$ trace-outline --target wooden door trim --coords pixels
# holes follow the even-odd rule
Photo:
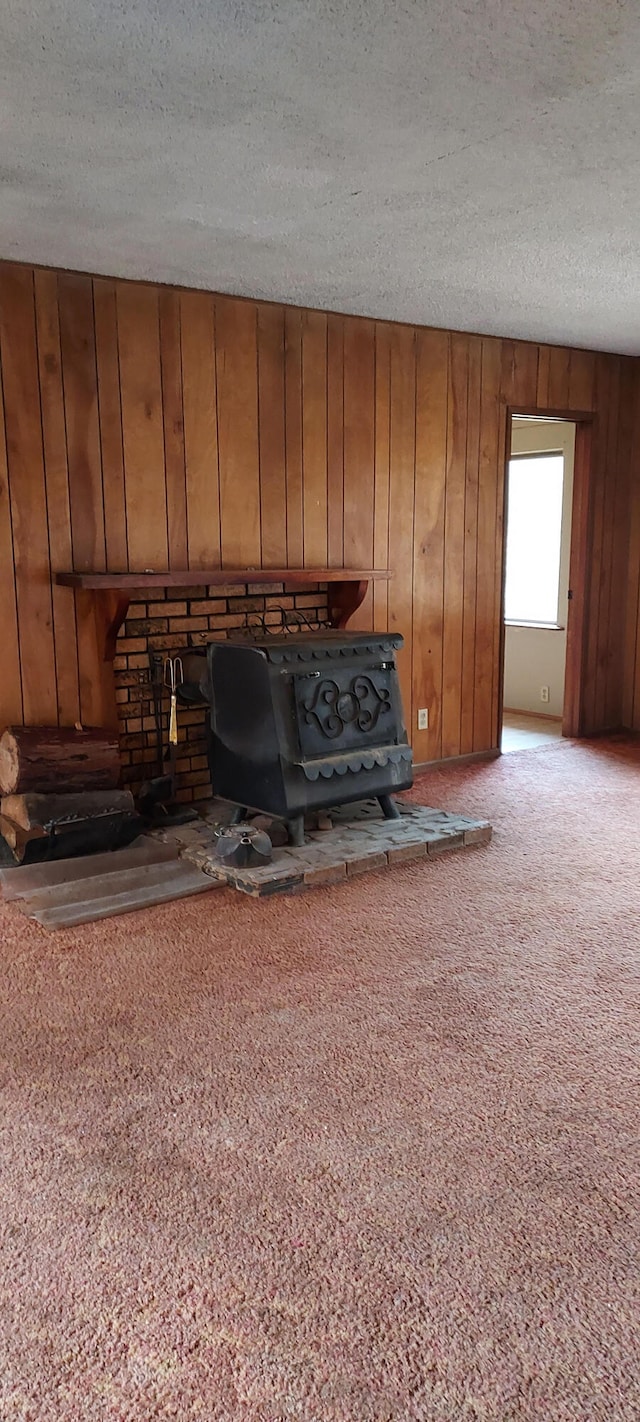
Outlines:
[[[580,737],[584,732],[583,717],[584,670],[586,659],[587,623],[591,567],[590,550],[593,506],[592,484],[593,418],[576,421],[569,583],[571,601],[568,607],[562,734],[566,737]]]
[[[504,612],[506,561],[508,467],[511,447],[512,419],[524,415],[541,418],[562,420],[576,424],[575,443],[569,581],[571,600],[567,610],[567,633],[562,730],[563,737],[576,738],[584,734],[583,705],[587,634],[587,613],[590,585],[590,552],[593,505],[592,453],[595,412],[549,410],[536,407],[507,407],[503,496],[504,519],[503,524],[501,595],[500,608],[499,724],[501,728],[504,710],[504,667],[505,645]]]

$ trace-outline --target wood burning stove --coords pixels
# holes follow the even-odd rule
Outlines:
[[[305,635],[262,635],[248,640],[213,643],[208,648],[208,689],[211,706],[210,767],[214,793],[236,805],[238,819],[250,808],[287,821],[293,843],[303,843],[304,812],[376,796],[386,817],[398,814],[390,794],[412,785],[412,757],[403,718],[395,655],[403,640],[399,634],[320,631]]]

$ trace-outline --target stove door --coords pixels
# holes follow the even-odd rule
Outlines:
[[[354,749],[397,743],[399,727],[395,709],[392,680],[393,666],[370,666],[357,671],[352,664],[345,666],[334,665],[326,671],[297,675],[293,677],[299,741],[303,757],[325,757]]]

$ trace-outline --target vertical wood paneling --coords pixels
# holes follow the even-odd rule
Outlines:
[[[214,299],[204,292],[183,292],[180,297],[181,321],[182,400],[183,406],[185,457],[188,566],[194,568],[221,565],[221,532],[219,475],[218,423],[216,401],[216,366],[214,336]]]
[[[308,312],[303,316],[302,335],[302,433],[303,455],[303,538],[306,562],[309,566],[326,567],[328,552],[327,493],[327,319],[324,313]]]
[[[260,565],[391,566],[394,578],[373,588],[355,623],[400,631],[406,640],[400,663],[406,718],[419,762],[497,745],[500,684],[502,540],[507,408],[594,412],[592,476],[588,537],[589,591],[584,652],[586,729],[598,730],[621,719],[640,728],[640,366],[614,356],[420,329],[64,273],[37,271],[0,265],[0,355],[7,442],[0,427],[0,592],[5,676],[0,691],[0,715],[14,719],[92,722],[107,713],[105,673],[99,658],[94,601],[50,586],[49,567],[101,568]],[[417,732],[417,708],[429,708],[429,730]]]
[[[260,540],[260,506],[258,436],[257,319],[253,303],[239,303],[219,297],[216,302],[216,357],[220,486],[220,516],[222,567],[259,567],[261,559]]]
[[[50,566],[35,316],[33,271],[7,266],[0,271],[0,350],[2,369],[14,567],[19,634],[23,711],[26,724],[56,724],[57,706]]]
[[[281,308],[261,305],[258,309],[258,367],[261,522],[262,566],[267,567],[281,567],[287,563],[287,512],[285,458],[284,343],[284,315]]]
[[[502,397],[508,405],[517,409],[525,409],[536,405],[539,357],[538,346],[511,340],[502,340],[501,345],[501,373],[500,382]]]
[[[117,289],[118,342],[122,387],[122,413],[129,564],[132,570],[159,569],[168,567],[167,497],[164,458],[164,439],[160,350],[159,296],[157,289],[119,282]]]
[[[618,507],[619,487],[623,481],[618,458],[620,389],[621,377],[621,359],[616,359],[610,369],[609,412],[603,484],[605,489],[603,539],[600,588],[595,715],[596,725],[607,724],[607,701],[610,705],[618,698],[612,697],[613,681],[618,692],[620,684],[617,665],[622,646],[619,626],[611,627],[612,592],[615,571],[617,535],[616,516]],[[614,725],[619,719],[619,713],[611,712]],[[619,623],[620,609],[617,605],[615,621]],[[623,604],[621,595],[615,603]]]
[[[630,724],[624,721],[625,697],[625,663],[627,654],[626,621],[628,586],[633,578],[633,547],[630,536],[633,511],[632,473],[634,466],[633,434],[634,430],[635,362],[629,359],[621,360],[618,405],[615,493],[613,515],[612,573],[610,597],[608,638],[615,647],[615,657],[609,669],[606,683],[604,715],[607,724]],[[624,620],[621,627],[620,609],[624,609]]]
[[[104,570],[106,563],[106,547],[102,471],[98,415],[98,402],[92,278],[61,272],[58,278],[58,291],[71,519],[74,567],[77,571]]]
[[[503,399],[499,398],[497,407],[498,427],[495,528],[494,536],[493,583],[493,680],[491,744],[496,747],[500,745],[504,665],[504,645],[503,598],[507,488],[506,483],[507,440],[509,432],[507,412]]]
[[[128,569],[127,525],[122,428],[121,385],[119,361],[115,282],[102,279],[94,279],[94,310],[100,441],[107,569],[115,571]]]
[[[443,656],[442,723],[442,752],[444,757],[460,755],[461,737],[463,608],[464,590],[466,460],[467,411],[469,367],[469,339],[455,332],[450,339],[449,384],[444,545]]]
[[[629,443],[630,459],[628,473],[629,507],[628,555],[624,565],[627,576],[627,596],[626,600],[623,675],[623,702],[622,715],[623,725],[640,731],[640,362],[633,361],[629,379],[628,393],[629,411]]]
[[[572,411],[589,411],[593,409],[594,389],[595,359],[593,352],[582,350],[574,350],[571,354],[568,407]]]
[[[345,321],[342,317],[329,314],[327,336],[327,448],[328,470],[328,567],[344,567],[344,333]]]
[[[474,749],[474,724],[475,665],[477,580],[478,494],[482,342],[478,337],[470,337],[469,344],[465,485],[465,510],[464,533],[461,707],[460,750],[462,754],[469,754]]]
[[[386,568],[389,563],[390,423],[390,328],[387,324],[377,323],[375,335],[375,418],[374,493],[374,542],[373,565],[377,568]],[[389,603],[389,584],[381,579],[373,584],[373,624],[376,630],[388,631]],[[331,520],[331,506],[328,514]]]
[[[71,520],[62,381],[56,273],[38,270],[34,274],[37,340],[49,549],[51,568],[63,570],[72,566]],[[75,600],[72,590],[53,584],[51,591],[52,597],[56,675],[57,719],[64,724],[74,724],[80,717],[79,683]]]
[[[405,712],[410,738],[415,719],[412,690],[411,665],[411,642],[413,583],[412,559],[414,530],[416,402],[416,376],[415,333],[410,327],[393,327],[391,334],[390,369],[391,409],[390,428],[390,481],[389,564],[394,574],[389,593],[389,630],[400,632],[406,640],[398,659],[400,681]]]
[[[0,348],[0,625],[2,629],[3,675],[0,679],[0,725],[23,722],[23,708],[19,648],[18,622],[16,600],[16,583],[14,565],[13,534],[9,487]]]
[[[500,463],[500,425],[501,421],[500,382],[501,351],[499,340],[487,338],[482,341],[480,432],[478,484],[477,575],[476,612],[474,717],[473,743],[475,751],[493,744],[494,706],[497,702],[495,654],[495,567],[499,489],[504,476]]]
[[[551,348],[547,346],[539,346],[536,388],[536,396],[534,405],[543,411],[549,407],[549,385]]]
[[[304,565],[304,531],[302,471],[302,312],[287,307],[285,314],[285,450],[287,525],[287,564],[292,567]]]
[[[415,506],[413,560],[412,649],[413,656],[412,677],[415,711],[410,732],[418,762],[440,759],[442,753],[442,709],[444,545],[448,411],[448,338],[445,332],[418,330],[416,338],[416,417]],[[417,730],[417,710],[420,706],[428,709],[429,725],[426,731]]]
[[[609,428],[609,406],[613,373],[610,359],[603,355],[597,357],[595,375],[595,399],[598,416],[595,423],[593,443],[593,485],[589,600],[587,618],[587,650],[585,667],[584,704],[583,722],[586,733],[598,729],[596,710],[598,692],[601,620],[600,616],[602,587],[604,576],[603,562],[606,522],[606,471]]]
[[[367,567],[373,564],[375,455],[375,327],[373,321],[346,322],[344,337],[344,557],[346,566]],[[373,593],[370,587],[365,601],[351,623],[354,629],[371,627],[373,617]]]
[[[554,347],[550,349],[549,365],[548,404],[551,409],[566,411],[569,407],[569,395],[571,352],[562,348]]]
[[[160,345],[167,514],[168,564],[170,568],[183,569],[188,566],[186,475],[182,378],[181,323],[180,297],[176,291],[166,289],[159,292]],[[206,352],[202,351],[203,365],[206,360]]]

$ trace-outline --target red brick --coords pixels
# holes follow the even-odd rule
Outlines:
[[[315,608],[318,604],[318,597],[317,593],[311,593],[307,592],[301,593],[299,592],[295,594],[294,601],[296,607],[305,608]]]
[[[186,615],[187,606],[185,601],[175,601],[173,602],[153,603],[148,605],[148,615],[152,618],[156,616],[163,618]]]
[[[181,631],[190,632],[201,630],[207,630],[208,625],[206,617],[175,616],[171,616],[169,624],[171,634]]]
[[[227,611],[227,599],[217,599],[213,598],[200,601],[191,601],[189,605],[189,611],[191,616],[211,616],[215,614],[225,614]]]
[[[286,596],[284,595],[280,597],[267,597],[265,600],[265,606],[267,610],[280,608],[289,609],[293,608],[294,604],[294,600],[292,596]]]
[[[221,627],[237,629],[245,626],[245,621],[243,617],[239,615],[226,614],[216,617],[215,621],[217,626]]]
[[[148,642],[149,649],[159,652],[170,652],[184,648],[186,640],[184,634],[177,633],[173,634],[165,633],[166,634],[149,637]]]
[[[125,635],[128,637],[145,637],[150,634],[167,632],[167,619],[155,618],[131,619],[127,618],[125,625]]]

